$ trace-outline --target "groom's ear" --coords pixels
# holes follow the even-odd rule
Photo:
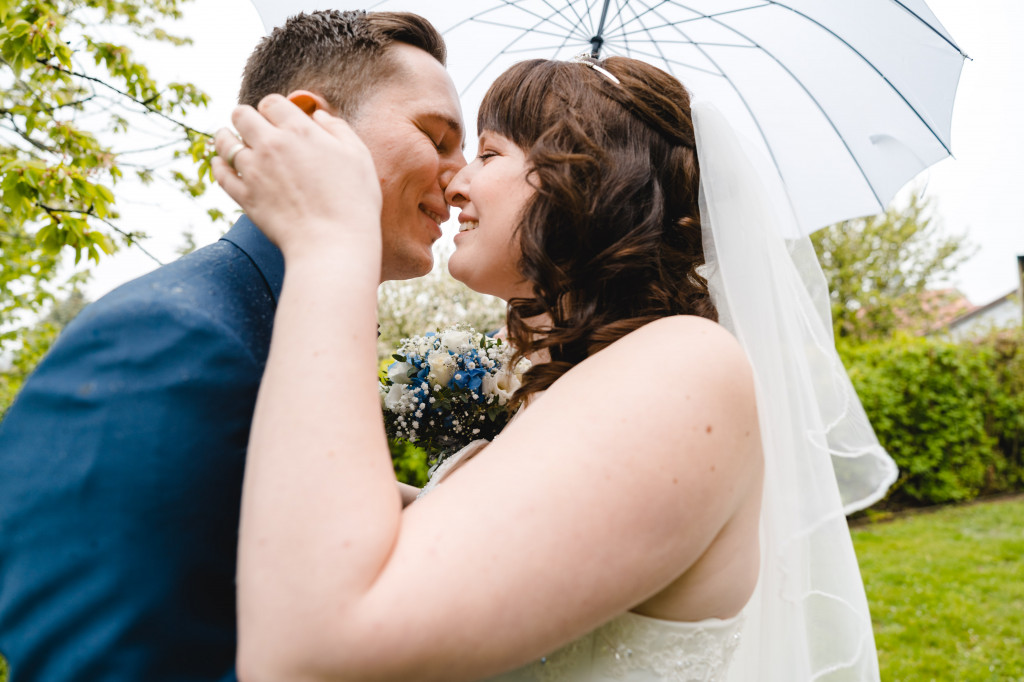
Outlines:
[[[320,94],[306,90],[297,90],[287,94],[287,99],[304,111],[307,115],[311,116],[316,110],[323,110],[332,115],[336,115],[336,110]]]

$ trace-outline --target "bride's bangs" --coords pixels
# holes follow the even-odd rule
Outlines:
[[[504,136],[524,150],[529,150],[550,125],[551,112],[555,95],[563,84],[558,77],[562,62],[538,59],[517,63],[504,73],[491,85],[480,106],[477,119],[477,134],[488,131]]]

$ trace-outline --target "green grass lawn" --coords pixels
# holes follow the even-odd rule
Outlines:
[[[1024,498],[1018,498],[947,509],[853,529],[853,536],[872,612],[883,682],[1024,682]]]
[[[854,528],[853,535],[873,616],[883,682],[1024,682],[1024,497],[955,508]],[[5,666],[0,657],[0,682],[6,679]]]

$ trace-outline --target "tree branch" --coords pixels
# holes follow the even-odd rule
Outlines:
[[[55,105],[48,107],[41,107],[40,111],[51,113],[56,110],[68,107],[76,107],[95,99],[96,95],[94,94],[82,99],[76,100],[62,104]]]
[[[86,103],[94,99],[97,95],[93,94],[83,99],[76,100],[61,104],[57,104],[50,106],[40,106],[37,111],[51,113],[59,109],[78,106]],[[0,115],[9,116],[17,115],[12,109],[0,108]]]
[[[110,221],[100,217],[96,214],[92,208],[88,210],[74,209],[66,209],[47,206],[40,202],[36,202],[38,206],[49,214],[58,213],[68,213],[86,216],[100,221],[104,223],[127,240],[130,247],[134,246],[158,265],[162,266],[164,263],[147,250],[146,250],[132,233],[126,232]]]
[[[45,60],[39,59],[37,62],[54,70],[59,71],[68,75],[84,79],[98,84],[117,93],[123,97],[132,101],[141,106],[150,112],[161,117],[187,131],[208,138],[212,138],[211,134],[196,129],[154,108],[150,104],[151,100],[140,100],[99,78],[67,69],[61,66],[52,64]]]
[[[7,112],[2,112],[7,114],[5,118],[11,125],[0,125],[0,126],[16,134],[25,141],[40,151],[51,154],[58,155],[60,154],[59,150],[47,146],[33,139],[28,132],[19,129],[12,116]]]
[[[177,145],[188,140],[185,138],[150,147],[117,152],[114,154],[119,157],[126,155],[155,151]]]

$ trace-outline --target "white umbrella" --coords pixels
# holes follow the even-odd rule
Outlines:
[[[882,211],[900,188],[922,170],[950,154],[950,131],[954,96],[965,56],[923,0],[593,0],[570,2],[551,0],[476,0],[472,2],[383,0],[368,8],[374,10],[412,11],[427,17],[443,32],[449,47],[449,69],[461,93],[469,124],[488,85],[512,63],[534,57],[567,59],[586,51],[603,57],[618,55],[641,59],[675,74],[698,99],[711,99],[736,128],[764,152],[782,176],[804,234],[841,220]],[[360,5],[342,0],[253,0],[268,31],[294,13],[319,9],[360,9]]]

